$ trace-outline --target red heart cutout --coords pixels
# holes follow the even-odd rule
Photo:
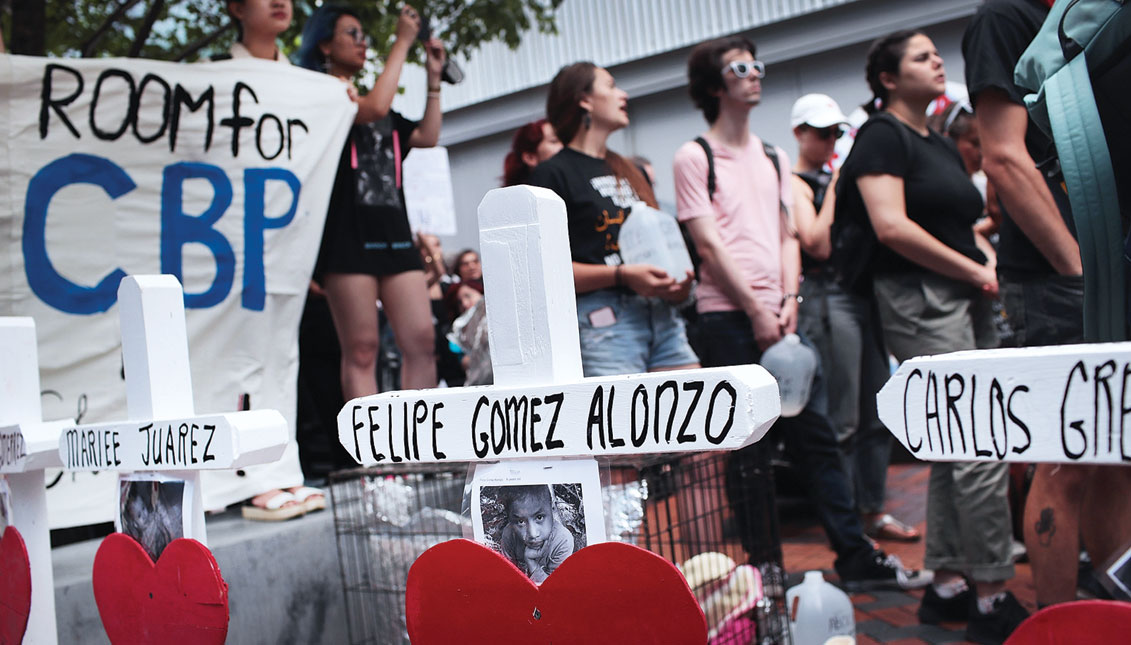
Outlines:
[[[26,546],[19,531],[13,526],[7,526],[0,540],[0,645],[17,644],[22,642],[27,626],[31,603],[31,571]]]
[[[226,638],[229,618],[227,585],[211,552],[197,540],[181,538],[169,542],[155,565],[143,548],[131,536],[115,532],[104,539],[96,555],[93,567],[94,595],[105,630],[111,643],[152,644],[166,645],[176,643],[223,644]]]
[[[672,563],[639,547],[613,542],[588,546],[569,557],[538,587],[503,556],[473,541],[454,539],[431,548],[416,560],[409,572],[406,595],[408,633],[413,645],[448,645],[458,643],[586,644],[590,643],[700,645],[707,643],[706,619],[685,580]]]

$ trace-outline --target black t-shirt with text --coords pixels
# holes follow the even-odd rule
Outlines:
[[[620,227],[631,212],[632,205],[639,199],[626,179],[616,177],[604,159],[595,158],[567,147],[553,157],[538,165],[531,174],[530,184],[547,188],[558,194],[566,204],[569,237],[573,261],[586,264],[598,264],[614,266],[622,263],[618,242]]]
[[[1014,69],[1018,60],[1039,30],[1049,11],[1048,7],[1038,0],[987,0],[970,21],[963,36],[962,49],[966,63],[965,72],[967,87],[975,109],[981,94],[987,90],[995,89],[1004,93],[1010,101],[1023,106],[1026,92],[1014,84]],[[1003,207],[997,270],[1007,278],[1022,280],[1055,274],[1055,270],[1024,234]],[[1038,164],[1055,157],[1055,147],[1050,138],[1030,120],[1025,137],[1026,147],[1033,160]],[[1042,172],[1068,229],[1076,236],[1067,198],[1058,177],[1050,178]]]
[[[976,247],[972,226],[982,213],[982,200],[979,192],[966,174],[960,155],[952,142],[932,130],[926,137],[906,125],[890,119],[872,119],[859,133],[839,175],[844,188],[837,205],[838,219],[845,212],[858,221],[866,221],[867,213],[856,180],[865,175],[891,175],[903,178],[905,205],[908,217],[945,245],[980,263],[985,263],[987,257]],[[876,274],[886,274],[930,271],[880,244],[872,260],[871,269]],[[903,128],[907,137],[903,136],[895,128]],[[910,157],[905,143],[908,139],[910,144]]]

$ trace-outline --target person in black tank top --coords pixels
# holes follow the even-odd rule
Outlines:
[[[794,213],[801,241],[803,280],[800,289],[799,328],[817,348],[828,384],[828,414],[835,430],[844,466],[853,488],[855,504],[866,532],[873,538],[914,541],[920,538],[918,530],[884,513],[886,474],[890,459],[892,437],[877,417],[875,395],[886,379],[888,371],[872,300],[841,288],[831,257],[830,232],[835,206],[835,175],[826,169],[833,156],[835,143],[848,123],[835,101],[822,94],[809,94],[795,101],[790,120],[800,148],[793,171]]]

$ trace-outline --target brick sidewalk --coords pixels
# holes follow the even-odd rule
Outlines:
[[[858,645],[885,643],[904,645],[928,643],[962,643],[965,625],[961,623],[945,623],[940,626],[919,625],[916,612],[923,591],[907,592],[880,591],[869,594],[857,594],[852,597],[855,613]],[[834,557],[821,528],[811,516],[807,519],[783,518],[781,527],[785,565],[789,574],[799,574],[808,570],[823,570],[826,580],[837,581],[832,569]],[[900,519],[918,527],[921,533],[925,533],[925,509],[929,465],[892,465],[888,472],[888,498],[886,510]],[[1016,575],[1007,586],[1027,609],[1035,611],[1035,594],[1029,564],[1018,564]],[[912,568],[921,568],[924,550],[923,541],[908,543],[886,541],[879,544],[885,551],[898,555],[905,565]]]

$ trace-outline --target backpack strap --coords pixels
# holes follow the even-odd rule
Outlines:
[[[1077,230],[1085,283],[1084,304],[1084,337],[1092,343],[1125,340],[1125,284],[1123,264],[1123,237],[1115,178],[1107,143],[1096,104],[1085,56],[1077,56],[1046,80],[1044,86],[1049,119]]]
[[[713,152],[708,142],[701,136],[695,138],[696,143],[701,146],[706,156],[708,166],[707,179],[707,185],[709,198],[713,203],[713,196],[716,190],[716,179]]]
[[[762,142],[764,153],[773,165],[776,173],[779,202],[779,210],[784,215],[788,215],[788,210],[785,205],[781,191],[781,170],[779,157],[775,147],[771,144],[763,140]]]

